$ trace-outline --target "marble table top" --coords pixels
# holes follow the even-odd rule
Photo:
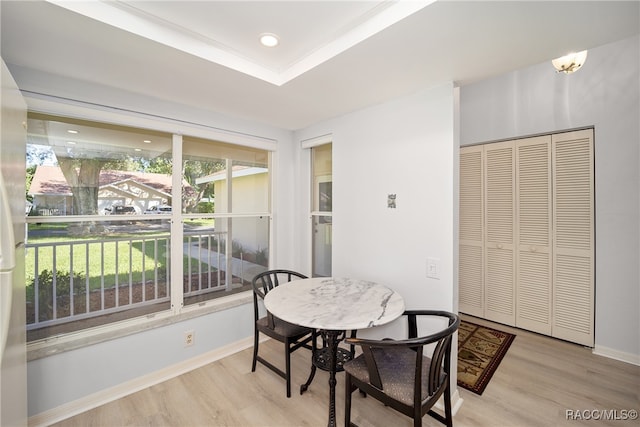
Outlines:
[[[384,285],[373,282],[346,278],[312,278],[297,280],[280,285],[267,293],[264,300],[265,308],[274,315],[288,322],[307,327],[328,330],[356,330],[386,324],[401,316],[405,309],[404,300],[399,294]]]

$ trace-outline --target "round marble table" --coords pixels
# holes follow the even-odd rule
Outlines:
[[[277,317],[291,323],[320,330],[326,338],[330,354],[330,377],[329,381],[330,391],[329,426],[335,426],[335,407],[336,363],[339,341],[345,330],[358,330],[386,324],[400,317],[405,309],[404,300],[399,294],[384,285],[373,282],[346,278],[312,278],[297,280],[282,284],[268,292],[264,299],[265,308]],[[301,394],[313,377],[313,373],[301,390]]]

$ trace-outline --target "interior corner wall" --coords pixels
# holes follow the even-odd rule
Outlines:
[[[454,202],[457,198],[457,190],[454,186],[455,157],[457,150],[454,140],[454,89],[451,83],[342,116],[297,133],[295,138],[300,140],[330,133],[333,138],[333,200],[332,275],[352,277],[384,283],[399,292],[405,300],[407,308],[453,310],[455,254],[454,249]],[[426,278],[426,262],[428,257],[437,258],[440,264],[440,279]],[[396,195],[396,208],[388,208],[387,203],[388,195]]]
[[[595,352],[640,365],[640,270],[637,265],[640,255],[640,114],[640,36],[631,38],[589,50],[586,62],[581,69],[572,74],[555,73],[551,61],[463,87],[460,94],[461,134],[461,145],[471,144],[593,126],[595,132]]]

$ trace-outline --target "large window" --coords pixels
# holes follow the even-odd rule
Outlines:
[[[185,268],[185,304],[198,303],[225,293],[250,289],[251,280],[257,273],[267,269],[269,250],[269,157],[267,151],[193,138],[184,138],[182,170],[187,181],[196,183],[195,192],[183,199],[183,213],[189,214],[184,223],[184,255],[189,261]]]
[[[29,341],[162,311],[180,312],[182,306],[247,289],[251,276],[268,265],[269,235],[269,156],[267,151],[152,131],[38,114],[29,114],[27,157],[27,209],[26,250],[27,328]],[[176,255],[175,245],[182,249],[182,259]],[[171,278],[183,282],[172,287]]]

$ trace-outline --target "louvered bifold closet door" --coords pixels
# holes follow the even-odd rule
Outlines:
[[[554,200],[553,219],[554,225],[554,266],[553,319],[552,336],[593,347],[594,339],[594,210],[593,130],[585,130],[553,135],[552,141]]]
[[[517,237],[516,288],[516,326],[535,332],[551,335],[552,283],[551,230],[552,225],[551,174],[551,135],[519,140],[516,145]]]
[[[485,319],[511,325],[515,325],[515,288],[514,284],[515,274],[514,238],[515,220],[515,185],[514,142],[508,142],[485,145],[485,285]]]
[[[460,154],[460,186],[459,229],[459,311],[473,316],[484,317],[484,281],[483,256],[483,146],[461,147]]]

